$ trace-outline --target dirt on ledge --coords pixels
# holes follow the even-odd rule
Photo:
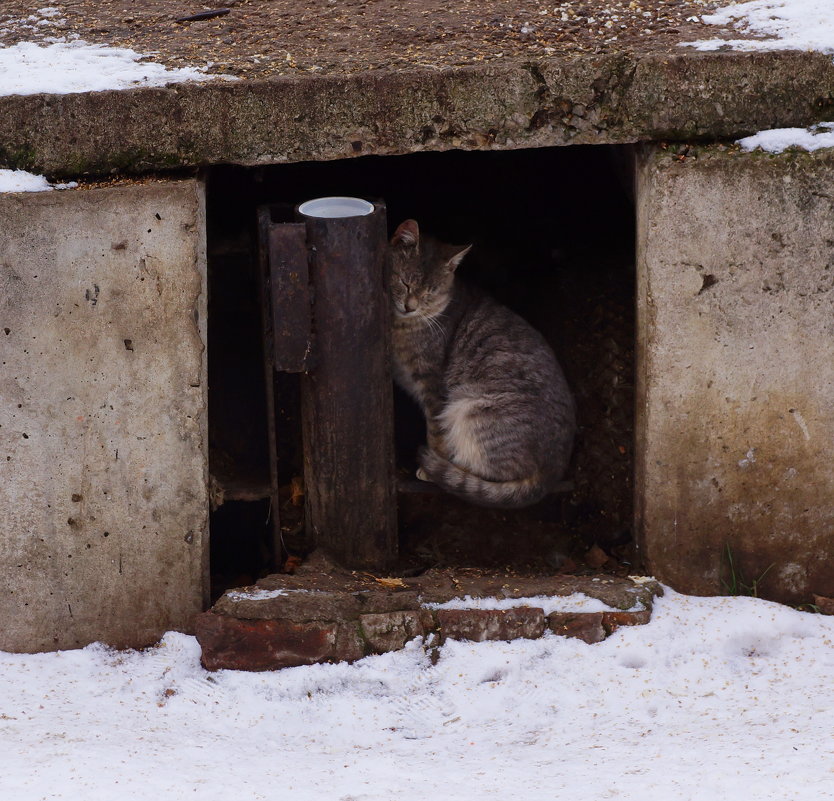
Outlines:
[[[569,0],[562,2],[531,0],[457,0],[452,4],[429,0],[232,0],[211,4],[173,0],[65,0],[33,12],[33,4],[22,0],[4,0],[0,13],[0,48],[22,41],[76,40],[131,48],[169,66],[206,66],[210,72],[253,78],[311,73],[342,75],[381,69],[448,68],[512,59],[595,54],[686,52],[679,43],[722,35],[722,28],[701,22],[701,16],[726,3],[709,0]]]

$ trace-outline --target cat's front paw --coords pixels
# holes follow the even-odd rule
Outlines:
[[[425,470],[421,467],[416,470],[416,478],[421,481],[430,482],[431,480]]]

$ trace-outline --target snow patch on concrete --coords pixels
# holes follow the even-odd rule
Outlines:
[[[731,26],[745,35],[759,37],[754,39],[730,39],[716,38],[680,43],[704,51],[730,49],[746,51],[769,51],[785,49],[820,52],[834,54],[834,9],[830,0],[751,0],[718,9],[715,13],[702,16],[702,21],[710,25]]]
[[[77,182],[51,184],[44,176],[21,170],[0,169],[0,193],[27,192],[36,192],[67,189],[78,187]]]
[[[43,45],[32,42],[24,42],[0,50],[0,95],[62,94],[142,87],[163,86],[170,83],[189,81],[202,81],[228,78],[224,76],[211,75],[198,68],[183,68],[171,69],[152,61],[142,60],[148,57],[129,49],[90,44],[80,40],[71,42],[59,42]]]
[[[522,607],[541,608],[546,615],[556,612],[581,613],[603,612],[614,611],[643,611],[645,608],[642,603],[636,602],[634,606],[628,610],[618,610],[597,599],[581,593],[575,593],[565,596],[537,596],[518,598],[474,598],[468,595],[461,598],[456,598],[444,603],[430,603],[424,604],[424,608],[435,609],[458,609],[503,610]]]
[[[786,128],[765,130],[748,137],[736,140],[743,150],[748,151],[759,149],[772,153],[780,153],[790,148],[795,148],[810,151],[834,147],[834,122],[825,122],[806,128]]]
[[[234,590],[226,592],[226,597],[233,601],[254,601],[269,600],[288,595],[289,591],[281,589],[272,590],[268,590],[257,588],[257,589],[245,591],[241,590]]]
[[[151,60],[152,54],[142,54],[130,49],[87,43],[76,34],[53,36],[54,28],[67,22],[56,7],[44,7],[25,18],[4,20],[0,25],[0,35],[11,30],[23,30],[33,39],[0,49],[0,95],[61,94],[160,86],[184,81],[237,80],[231,76],[212,75],[199,67],[170,68]]]

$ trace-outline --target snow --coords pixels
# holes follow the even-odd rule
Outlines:
[[[268,590],[258,588],[246,591],[237,590],[227,591],[226,596],[233,601],[253,601],[268,600],[288,595],[290,591],[282,589]]]
[[[35,192],[74,188],[78,186],[77,182],[50,184],[44,176],[38,175],[21,170],[0,169],[0,193],[17,192]]]
[[[774,50],[786,49],[834,53],[834,7],[831,0],[752,0],[718,9],[715,13],[702,16],[702,21],[709,24],[727,26],[731,25],[743,33],[764,38],[752,39],[724,39],[718,38],[682,43],[700,50],[711,51],[726,48],[749,51]]]
[[[0,49],[0,95],[25,95],[41,93],[60,94],[155,86],[184,81],[228,80],[232,77],[207,74],[203,68],[170,68],[150,60],[150,55],[127,49],[87,43],[79,38],[43,36],[53,27],[67,20],[59,19],[60,11],[53,7],[46,7],[23,19],[7,20],[4,24],[12,28],[29,31],[38,41],[28,41]]]
[[[139,61],[145,56],[130,49],[91,44],[79,40],[71,42],[56,42],[45,46],[26,41],[0,50],[0,95],[24,95],[40,93],[60,94],[165,85],[169,83],[187,81],[201,81],[220,78],[194,68],[169,69],[160,64],[149,61]]]
[[[199,647],[192,637],[169,632],[159,646],[143,651],[112,651],[100,645],[54,654],[0,656],[0,797],[16,801],[43,799],[139,799],[220,801],[288,798],[294,801],[479,801],[483,799],[677,801],[823,801],[834,798],[834,699],[829,690],[834,663],[834,620],[751,598],[693,598],[667,591],[648,626],[623,628],[598,645],[557,637],[506,643],[447,642],[434,666],[418,640],[396,653],[367,658],[355,664],[320,665],[259,674],[225,671],[209,674],[199,666]]]
[[[497,609],[501,610],[526,606],[530,607],[541,608],[546,616],[554,612],[586,612],[623,611],[615,609],[595,598],[590,597],[582,593],[574,593],[566,596],[536,596],[498,599],[494,598],[473,598],[468,595],[442,603],[427,603],[423,606],[432,609]],[[638,600],[631,609],[624,611],[641,611],[646,608]]]
[[[744,151],[751,151],[758,148],[771,153],[780,153],[789,148],[794,147],[809,151],[813,151],[824,148],[834,147],[834,123],[828,122],[815,125],[808,128],[786,128],[765,130],[736,141]],[[798,421],[804,432],[806,427],[800,417]]]

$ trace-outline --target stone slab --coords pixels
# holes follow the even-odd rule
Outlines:
[[[830,456],[834,416],[834,198],[834,150],[773,155],[713,147],[687,149],[686,153],[647,147],[638,159],[638,311],[636,469],[638,529],[643,557],[653,575],[684,593],[711,594],[736,590],[790,603],[810,602],[813,593],[834,595],[834,469]]]
[[[801,52],[701,53],[683,51],[677,54],[612,53],[554,58],[538,56],[443,70],[413,68],[348,75],[305,76],[62,95],[0,96],[0,165],[66,176],[169,169],[223,163],[258,165],[454,149],[495,150],[578,144],[619,144],[661,139],[734,138],[770,127],[809,125],[829,116],[834,105],[834,65],[828,55]]]
[[[0,650],[27,652],[78,647],[99,639],[118,647],[148,645],[169,629],[189,630],[193,616],[202,609],[207,588],[207,480],[205,323],[206,319],[204,192],[199,181],[142,182],[117,188],[0,195],[0,503]]]

